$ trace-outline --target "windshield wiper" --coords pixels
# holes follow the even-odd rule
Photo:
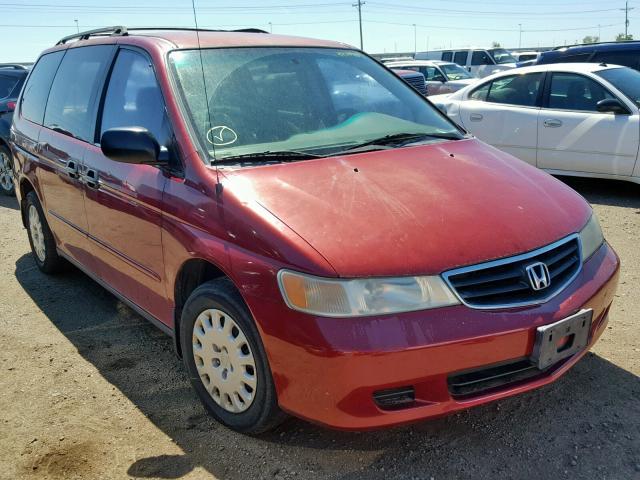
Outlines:
[[[398,146],[427,138],[443,139],[450,140],[458,140],[464,137],[460,135],[441,133],[398,133],[396,134],[392,134],[366,141],[352,146],[335,154],[338,155],[359,150],[365,147],[374,146],[386,146],[393,145]]]
[[[283,151],[271,151],[259,152],[237,155],[227,156],[218,160],[214,160],[212,163],[217,165],[221,164],[238,163],[261,163],[267,161],[279,161],[284,162],[319,158],[323,158],[323,156],[304,152],[292,151],[287,150]]]

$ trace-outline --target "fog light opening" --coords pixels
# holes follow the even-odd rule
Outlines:
[[[393,410],[411,407],[415,402],[415,390],[413,386],[406,386],[392,389],[380,390],[373,393],[373,397],[374,401],[379,408],[386,410]]]

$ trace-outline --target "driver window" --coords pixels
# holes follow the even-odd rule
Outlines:
[[[566,73],[554,73],[552,77],[549,99],[549,108],[597,112],[597,103],[604,99],[611,99],[615,98],[600,85],[593,80],[581,75]]]
[[[170,129],[166,118],[163,98],[152,67],[148,59],[141,54],[130,50],[122,49],[118,54],[109,82],[101,124],[101,134],[108,129],[122,127],[143,127],[151,132],[161,146],[167,146],[169,142]]]
[[[493,63],[487,52],[483,51],[474,51],[472,57],[472,59],[471,64],[475,66],[480,65],[489,65],[493,64]]]

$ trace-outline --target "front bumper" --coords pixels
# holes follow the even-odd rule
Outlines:
[[[586,308],[594,309],[588,349],[595,343],[605,328],[618,280],[619,260],[614,251],[605,243],[584,265],[576,279],[562,292],[547,303],[533,307],[495,310],[476,310],[461,306],[379,317],[336,319],[310,316],[275,306],[280,303],[253,302],[250,294],[247,301],[258,322],[269,359],[281,408],[299,417],[334,428],[358,430],[389,426],[439,416],[530,390],[554,381],[580,359],[587,349],[557,364],[532,378],[518,381],[481,393],[461,398],[451,394],[448,379],[451,374],[480,368],[530,356],[533,349],[536,327],[560,320]],[[415,400],[409,407],[391,410],[380,408],[372,398],[375,391],[411,386],[415,389]],[[275,323],[273,315],[279,315]]]

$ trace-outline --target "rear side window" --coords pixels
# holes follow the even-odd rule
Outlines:
[[[487,83],[479,87],[470,94],[469,98],[473,100],[488,101],[488,102],[531,107],[536,106],[537,99],[539,94],[543,77],[543,73],[530,73],[532,74],[506,76]]]
[[[460,51],[455,53],[454,58],[454,63],[458,63],[457,64],[462,66],[466,66],[468,54],[468,51]]]
[[[444,61],[452,61],[452,52],[450,51],[445,51],[447,52],[443,52],[441,58]]]
[[[625,51],[623,52],[619,51],[617,52],[600,52],[595,55],[591,61],[594,63],[600,63],[604,62],[608,64],[626,66],[640,71],[640,51]]]
[[[42,56],[34,67],[25,87],[22,95],[21,108],[21,116],[35,123],[42,124],[48,95],[50,90],[53,79],[64,55],[66,51],[58,51],[53,53],[47,54]]]
[[[11,93],[15,87],[18,81],[19,77],[10,75],[6,75],[0,74],[0,99],[7,98]]]
[[[143,127],[153,134],[160,145],[165,147],[168,143],[170,130],[166,118],[163,98],[150,61],[143,55],[123,48],[119,53],[110,78],[104,105],[101,126],[101,134],[108,129],[122,127]]]
[[[569,73],[554,73],[552,77],[549,100],[549,108],[554,109],[561,109],[597,112],[597,103],[604,99],[610,99],[614,98],[605,88],[595,81],[591,79],[581,75]]]
[[[531,107],[535,106],[538,96],[543,76],[543,73],[530,73],[532,74],[510,76],[497,79],[492,82],[487,97],[488,102]]]
[[[94,138],[97,101],[114,47],[109,45],[74,48],[69,49],[61,63],[51,88],[45,114],[44,125],[49,128],[58,128],[66,131],[75,137],[86,141],[93,142]]]
[[[489,65],[493,64],[493,62],[487,52],[483,51],[474,51],[472,57],[472,59],[471,64],[475,66],[476,65]]]

